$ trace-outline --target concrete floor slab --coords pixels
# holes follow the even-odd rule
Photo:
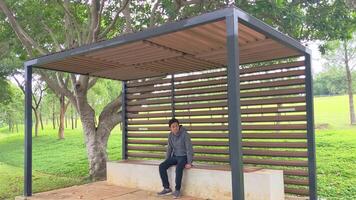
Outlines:
[[[143,200],[141,199],[150,200],[164,200],[173,199],[173,196],[169,195],[169,196],[160,197],[156,196],[156,193],[137,189],[129,188],[122,187],[108,184],[106,181],[96,182],[83,185],[59,189],[46,192],[40,193],[35,194],[31,197],[26,198],[17,196],[15,200]],[[184,196],[179,199],[184,200],[203,200],[201,199],[186,196]]]

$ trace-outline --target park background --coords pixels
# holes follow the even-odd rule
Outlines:
[[[356,199],[356,127],[354,95],[356,91],[356,9],[355,2],[350,0],[324,1],[301,0],[297,1],[272,0],[268,1],[189,1],[181,0],[169,1],[165,0],[139,1],[130,0],[94,1],[88,1],[0,0],[0,199],[11,199],[23,193],[24,95],[23,61],[49,53],[67,49],[155,26],[168,22],[178,20],[228,6],[232,3],[281,31],[311,47],[313,51],[313,75],[314,103],[318,196],[322,199]],[[33,82],[33,188],[34,192],[46,191],[90,182],[94,180],[89,171],[89,161],[86,150],[85,135],[78,110],[72,100],[77,98],[72,86],[83,79],[62,73],[35,70]],[[94,114],[93,124],[100,123],[100,115],[106,110],[108,105],[118,99],[121,92],[121,82],[90,77],[86,82],[88,86],[85,96]],[[121,160],[121,138],[120,123],[116,123],[110,130],[107,148],[108,160]],[[99,25],[99,31],[93,30]]]

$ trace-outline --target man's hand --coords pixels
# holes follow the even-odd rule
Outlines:
[[[192,168],[192,164],[187,164],[186,163],[185,168],[188,169]]]

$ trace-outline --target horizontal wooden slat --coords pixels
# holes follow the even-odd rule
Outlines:
[[[242,125],[242,129],[245,130],[306,130],[306,124],[283,124],[279,125]],[[228,126],[226,125],[221,125],[219,126],[213,125],[211,126],[185,126],[185,127],[189,132],[189,130],[196,131],[203,131],[222,130],[228,130]],[[162,126],[138,127],[134,127],[130,126],[126,129],[129,131],[164,131],[168,130],[168,126]]]
[[[227,80],[225,76],[224,78],[223,78],[216,80],[212,80],[200,81],[189,83],[183,83],[175,85],[175,88],[178,89],[188,88],[201,87],[207,86],[222,85],[227,84]]]
[[[254,83],[250,83],[242,84],[240,85],[240,89],[241,91],[249,89],[259,89],[264,88],[279,87],[288,86],[301,85],[305,83],[305,79],[303,78],[295,78],[293,79],[286,80],[272,81],[266,81]]]
[[[244,158],[243,161],[246,164],[254,164],[265,165],[286,166],[290,166],[305,167],[306,163],[306,161],[301,161],[281,160],[262,159],[258,159]],[[226,156],[194,156],[194,160],[199,161],[220,162],[228,162],[230,157]],[[155,158],[164,158],[164,153],[156,154],[158,153],[138,153],[128,152],[128,156],[134,157]]]
[[[280,72],[272,73],[262,74],[247,76],[240,77],[240,82],[249,81],[257,81],[271,79],[283,78],[295,76],[300,76],[305,74],[305,70],[290,70],[292,71]]]
[[[244,147],[263,148],[305,148],[307,147],[307,143],[305,142],[242,142],[242,143]]]
[[[262,99],[250,100],[240,100],[241,106],[261,105],[276,104],[294,103],[304,103],[305,101],[305,97],[279,97],[277,98]]]
[[[227,91],[227,87],[225,86],[223,86],[221,87],[203,88],[191,90],[179,90],[174,92],[175,97],[179,97],[180,95],[199,94],[205,94],[221,92],[225,92]],[[140,99],[151,98],[164,97],[168,97],[172,95],[170,90],[166,92],[155,93],[141,94],[129,94],[127,95],[128,99]]]
[[[307,137],[306,133],[243,133],[242,135],[244,139],[306,139]]]
[[[145,138],[167,138],[169,134],[167,133],[159,134],[161,133],[128,133],[128,137]],[[194,134],[196,133],[191,133],[189,134],[191,138],[228,138],[228,134],[226,133],[202,133]]]
[[[265,99],[247,100],[241,100],[241,106],[262,105],[274,104],[295,103],[303,103],[305,102],[305,98],[304,96],[302,97],[282,97]],[[203,96],[197,97],[177,98],[176,97],[175,102],[179,103],[180,102],[189,102],[200,101],[217,100],[221,100],[226,101],[227,99],[227,95],[225,94],[223,95]],[[160,99],[158,100],[142,100],[138,101],[128,102],[128,106],[142,105],[151,104],[149,105],[156,104],[171,103],[171,99]]]
[[[193,116],[216,115],[227,115],[228,113],[227,109],[221,110],[196,111],[187,111],[187,109],[198,108],[205,108],[210,105],[215,106],[220,106],[220,108],[226,108],[226,102],[221,103],[214,103],[208,104],[210,103],[191,105],[186,105],[176,106],[176,117],[189,116]],[[249,114],[275,113],[298,112],[302,112],[306,111],[306,106],[281,106],[279,107],[257,108],[242,108],[241,111],[242,114]],[[146,113],[142,114],[134,113],[128,113],[128,118],[143,118],[166,117],[172,117],[171,110],[171,106],[160,106],[157,108],[150,108],[148,109],[144,107],[128,107],[129,112],[142,111],[142,112],[155,110],[158,111],[168,111],[170,112],[158,113]]]
[[[297,176],[301,176],[306,177],[308,176],[308,172],[307,170],[291,169],[283,169],[283,171],[284,175]]]
[[[175,77],[175,82],[191,81],[203,79],[215,78],[219,77],[223,77],[227,76],[227,73],[225,69],[219,69],[224,71],[214,72],[205,73],[194,75],[185,76],[179,77]]]
[[[284,181],[285,184],[298,185],[305,185],[305,186],[309,185],[309,183],[308,179],[298,179],[286,178],[285,176]]]
[[[305,98],[304,96],[302,97],[297,97],[271,98],[267,99],[247,100],[242,100],[241,102],[241,106],[265,105],[274,104],[298,103],[303,103],[305,102]],[[222,102],[214,103],[203,103],[199,104],[181,105],[177,105],[175,106],[177,110],[182,109],[204,108],[213,108],[216,106],[220,106],[222,107],[227,105],[226,101],[222,96],[217,97],[220,98]],[[157,111],[170,110],[172,106],[160,106],[150,107],[132,106],[128,106],[127,109],[129,112],[136,111]],[[202,99],[206,98],[198,97],[200,98],[195,98],[195,100]],[[165,100],[168,104],[171,101]]]
[[[246,92],[241,93],[241,98],[260,97],[274,96],[283,95],[289,95],[305,93],[305,87],[301,88],[294,88],[282,89],[262,91]],[[133,101],[129,101],[129,105],[153,104],[166,103],[172,102],[171,96],[171,92],[166,92],[162,93],[152,93],[148,94],[136,95],[128,94],[128,98],[137,100],[156,97],[162,98],[167,99],[162,101],[160,100],[149,100]],[[226,86],[222,87],[219,87],[203,89],[188,90],[180,91],[175,92],[175,101],[177,102],[194,101],[195,98],[191,99],[185,96],[180,98],[180,95],[189,95],[206,94],[220,92],[226,92]],[[197,100],[215,100],[216,96],[211,95],[209,99],[208,96],[203,99],[198,98]],[[222,99],[226,99],[227,97],[225,94]]]
[[[242,129],[245,130],[306,130],[306,124],[285,124],[281,125],[242,125]]]
[[[243,147],[264,148],[306,148],[307,145],[306,142],[242,142]],[[167,145],[167,139],[163,140],[144,140],[132,139],[128,139],[128,144],[150,144]],[[192,143],[193,145],[202,146],[228,146],[228,141],[199,141],[193,140]]]
[[[296,85],[300,85],[305,83],[305,79],[303,78],[295,78],[288,80],[268,81],[253,83],[242,83],[240,87],[241,91],[248,89],[257,89],[274,87],[291,86]],[[183,84],[179,84],[175,86],[175,89],[189,88],[200,87],[208,86],[221,85],[225,85],[220,87],[226,87],[227,80],[225,79],[221,79],[219,80],[213,80],[200,82],[196,82]],[[144,93],[149,94],[154,91],[158,91],[171,90],[171,86],[167,86],[161,86],[153,87],[153,86],[138,88],[127,88],[128,95],[130,98],[134,95],[130,95],[133,93]],[[141,95],[143,94],[138,94]]]
[[[139,94],[141,93],[133,94],[127,94],[127,99],[130,100],[134,100],[150,98],[158,98],[167,97],[171,97],[172,95],[171,91],[165,91],[167,92],[151,93]]]
[[[291,188],[285,187],[285,193],[295,194],[300,195],[309,195],[309,190],[307,189],[303,189]]]
[[[150,86],[135,88],[127,88],[127,93],[149,93],[154,91],[158,92],[156,91],[170,90],[171,88],[171,86],[169,85],[167,86]]]
[[[263,91],[245,92],[241,93],[241,98],[261,97],[273,96],[286,95],[293,95],[298,94],[305,93],[305,89],[304,87],[302,88],[293,88],[283,89],[271,90]]]
[[[127,87],[130,88],[151,85],[160,84],[169,83],[171,82],[171,78],[167,78],[163,77],[162,78],[158,78],[151,80],[153,79],[149,80],[141,80],[140,82],[136,81],[128,81],[127,83]]]
[[[280,160],[264,159],[246,158],[244,158],[243,161],[246,164],[251,164],[264,165],[281,166],[291,166],[300,167],[304,167],[308,166],[308,165],[307,161],[301,160]]]
[[[306,133],[243,133],[242,135],[243,139],[305,139],[307,138]],[[168,137],[168,133],[130,133],[129,132],[128,137],[137,138],[166,138]],[[191,138],[228,138],[228,133],[191,133],[189,134]]]
[[[243,155],[248,156],[262,156],[283,157],[299,157],[306,158],[307,156],[307,152],[305,151],[279,151],[263,150],[247,149],[243,149]],[[228,156],[229,152],[228,148],[224,149],[218,148],[194,148],[194,153],[213,154],[224,154]],[[136,146],[128,145],[128,150],[143,151],[153,151],[166,152],[166,147],[162,146]]]
[[[225,101],[226,102],[210,103],[206,103],[192,104],[180,105],[176,105],[175,108],[176,110],[180,110],[193,109],[214,108],[221,107],[225,107],[227,106],[227,102]],[[158,106],[150,107],[132,106],[128,106],[127,108],[128,112],[132,112],[139,111],[143,112],[146,111],[163,111],[168,110],[166,111],[171,111],[172,107],[170,106]]]
[[[307,116],[303,115],[291,115],[287,116],[283,115],[284,116],[269,116],[249,117],[242,117],[241,120],[243,122],[274,122],[293,121],[305,121]],[[189,119],[183,118],[185,119],[179,119],[180,123],[184,124],[185,123],[225,123],[229,122],[227,117],[213,118],[208,118],[204,117],[206,118],[197,118]],[[134,125],[153,124],[167,124],[167,120],[154,120],[148,119],[146,120],[129,120],[128,123],[130,125]]]
[[[190,102],[201,101],[220,100],[225,100],[227,99],[227,95],[225,94],[223,95],[212,95],[206,96],[192,97],[188,97],[176,98],[173,100],[177,103],[182,102]],[[146,100],[128,101],[127,104],[128,106],[143,105],[151,105],[156,104],[171,103],[173,99],[169,98],[163,98],[165,99]]]
[[[275,113],[295,112],[302,112],[306,111],[306,106],[304,105],[300,105],[302,106],[288,106],[272,107],[254,108],[242,108],[241,111],[242,114],[250,114]]]
[[[240,74],[254,73],[259,72],[274,70],[283,69],[295,68],[296,67],[304,66],[304,61],[297,61],[295,62],[285,63],[269,65],[267,66],[260,66],[252,67],[248,68],[240,69]]]
[[[281,69],[287,69],[297,67],[304,66],[304,61],[296,61],[298,62],[285,63],[277,64],[266,66],[260,66],[242,69],[240,69],[240,74],[254,73],[259,72],[274,70]],[[204,73],[197,75],[191,75],[180,77],[175,78],[176,83],[177,82],[182,81],[188,81],[197,79],[208,78],[223,76],[226,76],[226,72],[224,69],[224,71],[209,73]],[[165,79],[153,80],[149,80],[140,82],[136,82],[128,83],[128,87],[133,87],[144,86],[154,84],[170,83],[171,79]]]
[[[182,95],[201,94],[217,93],[226,92],[227,90],[227,86],[220,86],[216,87],[206,88],[199,89],[201,88],[197,88],[190,90],[181,90],[175,91],[175,97],[176,97],[180,98],[178,97]]]
[[[265,131],[272,130],[306,130],[306,124],[283,124],[281,125],[242,125],[242,129],[245,130],[267,130]],[[222,125],[220,126],[191,126],[187,127],[186,125],[187,130],[192,131],[203,131],[224,130],[228,130],[228,129],[227,125]],[[165,131],[169,128],[160,126],[153,127],[149,126],[151,127],[128,127],[128,131]]]
[[[281,157],[299,157],[306,158],[307,156],[307,152],[305,151],[287,151],[263,150],[247,149],[243,149],[243,153],[244,155],[255,156],[264,156]]]

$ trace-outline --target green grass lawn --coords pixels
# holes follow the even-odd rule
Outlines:
[[[346,96],[338,96],[334,97],[317,97],[314,104],[315,110],[315,124],[328,124],[327,129],[320,130],[316,130],[317,169],[318,177],[318,195],[326,199],[356,199],[356,127],[348,126],[348,105]],[[34,192],[39,192],[88,182],[88,165],[82,130],[78,129],[74,130],[66,129],[65,134],[66,139],[62,140],[57,140],[57,131],[47,127],[44,131],[40,131],[39,136],[33,139],[33,188]],[[0,199],[13,199],[13,197],[22,194],[23,186],[23,133],[8,133],[7,128],[0,128]],[[118,160],[121,156],[121,136],[116,128],[109,139],[108,152],[110,160]]]
[[[48,127],[45,131],[40,131],[39,136],[33,138],[33,192],[47,191],[52,189],[87,183],[88,181],[88,164],[83,136],[81,129],[72,130],[67,128],[65,131],[65,140],[57,140],[57,130]],[[9,133],[5,127],[0,130],[0,199],[12,199],[17,195],[23,194],[23,133]],[[108,148],[109,159],[113,160],[117,160],[121,158],[121,138],[119,134],[119,130],[114,129],[109,141]]]

